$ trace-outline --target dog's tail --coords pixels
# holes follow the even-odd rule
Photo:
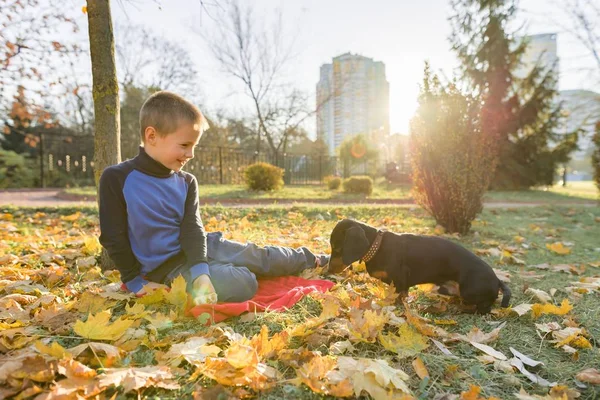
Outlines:
[[[511,291],[509,287],[503,282],[499,281],[500,290],[502,291],[503,295],[501,303],[501,307],[505,308],[509,306],[509,304],[511,296]]]

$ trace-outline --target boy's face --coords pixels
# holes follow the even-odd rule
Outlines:
[[[144,147],[148,155],[168,168],[176,172],[180,171],[187,162],[194,157],[194,150],[201,136],[198,125],[187,122],[180,124],[176,131],[164,136],[159,135],[154,128],[150,127],[146,128],[146,139]]]

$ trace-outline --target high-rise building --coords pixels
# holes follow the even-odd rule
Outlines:
[[[594,128],[600,115],[600,94],[589,90],[565,90],[559,92],[559,100],[562,104],[562,108],[566,116],[566,123],[564,127],[565,132],[571,132],[577,129],[581,129],[578,145],[579,149],[572,154],[573,160],[581,160],[588,156],[592,145],[593,145],[591,140],[594,133]]]
[[[519,70],[524,72],[525,75],[529,73],[537,63],[543,68],[554,68],[557,73],[559,66],[558,64],[559,60],[557,53],[557,34],[553,33],[544,34],[530,35],[525,38],[528,42],[527,50],[526,50],[521,59],[522,65]]]
[[[377,131],[381,135],[389,135],[389,84],[386,78],[384,63],[364,56],[346,53],[334,58],[332,64],[323,64],[320,69],[320,79],[317,85],[317,138],[324,140],[328,147],[331,155],[335,154],[336,149],[346,137],[362,133],[371,134]]]

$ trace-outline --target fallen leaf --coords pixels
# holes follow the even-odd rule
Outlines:
[[[76,321],[73,329],[75,333],[82,337],[93,340],[116,340],[121,337],[124,333],[135,321],[125,320],[120,318],[111,323],[109,322],[111,315],[110,311],[104,311],[95,315],[89,314],[86,323],[80,320]]]
[[[379,341],[383,347],[389,351],[396,353],[400,358],[409,357],[419,353],[428,347],[427,339],[407,324],[405,324],[400,326],[397,335],[380,333],[378,336]]]
[[[562,242],[557,242],[550,244],[546,244],[546,248],[555,253],[561,255],[565,255],[570,253],[571,249],[565,246],[564,246]]]
[[[526,294],[530,294],[534,296],[537,300],[544,304],[551,302],[552,298],[549,294],[542,290],[535,289],[530,287],[525,292]]]
[[[179,384],[173,380],[173,376],[169,368],[164,366],[148,366],[150,367],[130,368],[110,368],[104,369],[104,374],[99,377],[99,383],[100,387],[122,386],[124,393],[148,387],[157,387],[170,390],[176,390],[180,388]]]
[[[418,357],[417,357],[412,361],[412,365],[415,371],[415,372],[420,379],[423,380],[428,377],[429,377],[429,374],[422,360]]]
[[[534,304],[532,307],[532,315],[534,319],[539,317],[540,315],[549,314],[560,315],[564,315],[568,313],[572,310],[573,306],[569,303],[568,299],[564,299],[559,307],[552,304]]]
[[[473,346],[487,354],[491,356],[500,360],[507,360],[507,357],[502,353],[498,351],[487,345],[475,342],[470,342]]]
[[[593,368],[589,368],[579,372],[576,376],[576,379],[582,382],[588,383],[596,385],[600,385],[600,371],[597,369]]]

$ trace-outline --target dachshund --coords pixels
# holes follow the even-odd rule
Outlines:
[[[501,290],[503,294],[501,305],[508,308],[511,292],[507,285],[498,279],[493,270],[486,262],[462,246],[446,239],[434,236],[417,235],[404,233],[400,234],[378,229],[357,221],[345,219],[337,223],[330,236],[331,256],[327,273],[338,273],[354,262],[360,260],[365,262],[367,271],[370,275],[387,283],[393,283],[399,292],[407,292],[410,287],[418,284],[429,283],[440,285],[440,293],[449,294],[443,284],[448,281],[454,281],[458,283],[461,296],[465,304],[476,306],[476,312],[483,314],[489,313]]]

